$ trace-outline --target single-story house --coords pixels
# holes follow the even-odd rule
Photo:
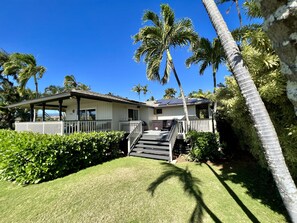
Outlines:
[[[129,150],[135,148],[141,136],[147,136],[148,139],[160,140],[169,142],[172,137],[176,138],[178,134],[184,134],[187,130],[185,122],[183,106],[181,99],[162,99],[145,103],[109,94],[102,94],[89,91],[75,90],[71,91],[21,102],[7,106],[7,108],[22,107],[30,110],[30,122],[15,122],[15,131],[29,131],[50,134],[70,134],[74,132],[83,132],[100,131],[119,130],[128,132]],[[211,102],[203,98],[187,98],[187,104],[190,120],[190,128],[200,131],[212,131],[211,116]],[[46,110],[59,110],[59,121],[46,121]],[[34,110],[41,110],[41,121],[34,121]],[[161,147],[160,143],[155,143],[156,147]],[[152,147],[146,144],[146,147]],[[143,153],[138,151],[137,154]],[[175,131],[174,136],[172,131]],[[174,129],[173,124],[176,126]]]

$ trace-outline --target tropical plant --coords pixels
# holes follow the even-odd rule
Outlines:
[[[55,85],[51,85],[47,87],[44,90],[44,91],[43,95],[46,96],[58,94],[64,92],[65,88],[64,90],[64,87],[59,86]]]
[[[139,84],[137,85],[135,85],[132,89],[132,91],[137,93],[140,101],[140,94],[142,90],[142,86]]]
[[[165,89],[165,94],[163,96],[164,99],[168,99],[175,98],[175,96],[177,92],[174,88],[169,88]]]
[[[244,65],[240,51],[229,31],[214,1],[208,0],[202,0],[215,29],[222,43],[229,64],[234,74],[234,76],[239,86],[240,91],[244,98],[255,127],[258,136],[264,151],[267,162],[275,181],[286,208],[293,222],[297,222],[297,189],[286,165],[279,141],[274,127],[271,121],[267,111],[254,83],[251,78],[249,72]]]
[[[146,94],[149,92],[148,85],[146,85],[142,87],[143,94],[146,98]]]
[[[182,19],[175,22],[175,16],[173,11],[167,4],[161,4],[161,15],[160,17],[155,13],[151,11],[146,11],[143,16],[142,20],[145,22],[152,22],[153,26],[146,26],[140,29],[138,33],[133,36],[134,43],[142,42],[140,46],[135,52],[134,55],[135,62],[139,62],[142,56],[144,57],[144,62],[147,64],[146,73],[148,80],[156,80],[163,84],[168,82],[171,70],[172,70],[180,90],[183,102],[183,106],[187,122],[189,123],[188,112],[186,101],[183,89],[175,68],[172,57],[170,52],[170,48],[180,46],[185,46],[198,41],[198,36],[193,29],[192,23],[190,19]],[[166,64],[164,74],[161,78],[159,73],[161,64],[164,54],[166,55]]]
[[[192,64],[200,64],[199,69],[199,75],[203,75],[207,67],[210,66],[212,67],[212,71],[214,88],[214,94],[215,92],[215,88],[217,87],[216,76],[219,66],[225,59],[224,51],[223,50],[220,41],[216,37],[211,43],[208,39],[204,38],[201,38],[199,44],[195,44],[193,48],[192,49],[193,55],[189,58],[186,60],[186,64],[189,68]]]
[[[74,89],[79,90],[86,90],[86,91],[90,90],[90,87],[80,82],[77,82],[75,76],[73,75],[66,75],[64,78],[64,89],[67,91]]]
[[[297,76],[296,61],[297,55],[296,40],[297,20],[296,5],[296,1],[291,1],[261,0],[255,0],[256,4],[260,5],[261,10],[261,14],[264,16],[265,20],[263,27],[264,31],[266,31],[273,44],[275,50],[281,61],[281,72],[286,76],[287,80],[287,95],[290,100],[294,106],[296,117],[297,115]]]

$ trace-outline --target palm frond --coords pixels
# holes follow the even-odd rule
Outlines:
[[[162,16],[165,26],[172,27],[174,25],[175,17],[173,10],[172,10],[168,4],[161,4],[161,12]]]
[[[161,24],[159,16],[155,13],[151,11],[147,10],[144,14],[142,20],[145,22],[149,21],[153,22],[154,25],[158,27],[160,27],[160,23]]]

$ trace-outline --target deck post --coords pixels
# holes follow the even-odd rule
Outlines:
[[[33,122],[34,116],[34,104],[30,104],[30,122]]]
[[[81,119],[80,114],[80,97],[75,98],[77,99],[77,117],[78,121],[80,121],[80,117]]]
[[[62,121],[62,106],[63,100],[59,100],[59,121]]]
[[[170,141],[169,146],[169,161],[171,164],[172,160],[172,145]]]
[[[45,103],[42,103],[42,120],[44,123],[45,119]]]

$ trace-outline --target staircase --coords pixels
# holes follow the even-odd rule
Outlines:
[[[131,150],[130,155],[131,156],[141,157],[154,159],[165,160],[170,160],[170,152],[169,143],[170,143],[167,139],[167,137],[169,133],[168,131],[147,131],[149,132],[144,132],[142,136],[135,145],[133,149]]]

